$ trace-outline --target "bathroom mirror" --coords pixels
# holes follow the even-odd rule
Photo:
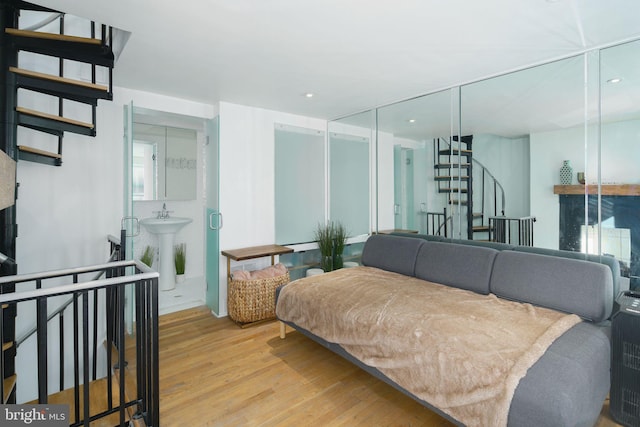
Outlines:
[[[197,146],[198,130],[190,126],[189,118],[171,114],[136,108],[133,118],[133,154],[132,158],[133,200],[196,200],[197,176]]]

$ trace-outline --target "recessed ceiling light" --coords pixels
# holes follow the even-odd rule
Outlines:
[[[313,93],[309,92],[305,93],[304,96],[308,98],[312,98],[314,95]]]
[[[607,80],[607,83],[618,83],[623,79],[619,78],[614,78]]]
[[[416,121],[416,119],[408,119],[407,121],[410,123],[415,123]]]

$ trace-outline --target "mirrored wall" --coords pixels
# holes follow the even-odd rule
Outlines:
[[[329,124],[329,132],[371,137],[371,207],[369,215],[371,231],[428,234],[447,239],[487,240],[600,255],[615,255],[635,288],[640,285],[640,87],[640,40],[598,50],[419,97],[340,119]],[[331,171],[329,179],[345,181],[345,171]],[[341,210],[349,210],[350,198],[343,198]],[[351,170],[354,177],[364,175],[360,168]]]

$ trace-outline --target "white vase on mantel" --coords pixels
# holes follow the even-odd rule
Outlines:
[[[564,160],[563,163],[562,167],[560,169],[560,184],[563,185],[570,185],[572,184],[573,176],[573,169],[570,164],[570,160]]]

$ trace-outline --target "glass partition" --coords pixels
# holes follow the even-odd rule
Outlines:
[[[461,160],[459,155],[452,153],[442,158],[438,152],[450,148],[450,143],[457,127],[456,121],[458,105],[455,89],[440,92],[387,106],[378,109],[377,119],[378,227],[378,231],[383,232],[394,231],[425,234],[438,234],[449,238],[458,232],[453,229],[452,212],[462,202],[455,194],[447,190],[449,184],[441,185],[443,176],[448,175],[448,180],[453,180],[457,173],[449,174],[447,171],[459,168]]]
[[[441,235],[447,238],[485,240],[602,255],[616,255],[624,274],[630,276],[632,289],[639,286],[640,270],[640,176],[637,172],[640,156],[640,41],[634,41],[560,60],[381,107],[371,113],[331,122],[329,129],[336,123],[346,123],[375,131],[371,176],[376,178],[371,213],[373,231],[379,232],[403,232]],[[340,193],[342,188],[331,186],[330,192]]]
[[[558,225],[559,217],[558,195],[554,193],[554,185],[560,184],[560,169],[566,160],[575,170],[583,170],[585,134],[584,129],[584,58],[580,56],[562,60],[466,85],[461,88],[461,118],[463,134],[473,138],[472,150],[473,214],[471,238],[479,240],[496,240],[514,244],[524,244],[556,249],[563,236]],[[522,237],[511,229],[526,221],[527,217],[535,217],[534,232],[530,239]],[[497,239],[489,234],[495,232],[496,223],[504,226],[504,235]],[[568,177],[575,181],[574,172]]]

